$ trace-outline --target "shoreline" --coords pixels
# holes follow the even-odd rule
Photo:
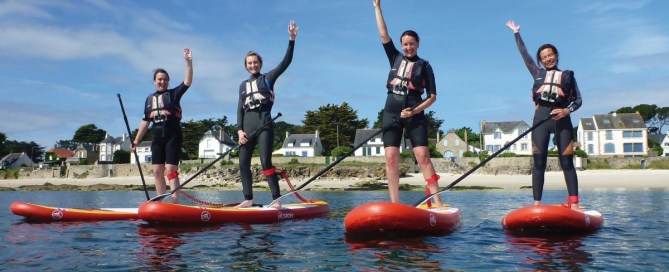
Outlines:
[[[669,170],[586,170],[577,172],[579,180],[579,190],[620,189],[633,189],[640,190],[669,188]],[[69,185],[70,190],[76,186],[83,187],[100,185],[98,190],[133,190],[138,187],[142,189],[142,182],[139,176],[129,177],[95,178],[79,179],[54,178],[40,179],[0,180],[0,188],[10,188],[5,190],[29,191],[40,190],[49,190],[45,183],[56,185]],[[497,190],[519,190],[523,187],[531,186],[531,175],[495,175],[471,174],[453,187],[482,187],[493,188]],[[366,181],[373,181],[373,178],[358,178],[354,179],[316,179],[301,190],[306,191],[359,190],[366,190],[358,183]],[[206,182],[191,181],[183,187],[187,189],[210,190],[223,190],[234,191],[241,190],[241,182],[226,186],[224,181],[219,185]],[[546,172],[544,190],[562,190],[566,189],[562,172]],[[421,173],[412,173],[400,179],[400,186],[405,184],[422,188],[426,184]],[[439,181],[440,188],[444,188],[462,176],[461,174],[443,173],[437,173],[442,177]],[[308,179],[291,179],[291,183],[297,187],[304,183]],[[153,176],[145,176],[144,179],[147,186],[153,186]],[[386,187],[387,180],[377,180],[373,185]],[[267,188],[267,182],[256,182],[253,186]],[[288,185],[280,180],[280,189],[289,190]]]

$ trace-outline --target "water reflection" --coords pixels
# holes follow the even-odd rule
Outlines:
[[[188,263],[182,260],[182,254],[177,248],[187,243],[188,239],[183,236],[186,234],[195,234],[218,229],[221,227],[200,227],[178,226],[153,225],[149,224],[140,224],[138,228],[138,240],[142,247],[139,258],[140,262],[144,265],[147,265],[153,269],[164,271],[171,271],[184,269],[188,267]]]
[[[583,249],[584,246],[582,241],[591,234],[570,235],[566,234],[534,233],[530,234],[514,232],[506,232],[506,240],[510,247],[510,252],[514,253],[513,256],[522,256],[520,263],[532,266],[533,270],[546,271],[553,271],[557,270],[568,271],[583,271],[583,267],[594,260],[592,254]]]
[[[346,235],[344,240],[350,247],[349,252],[352,258],[351,263],[356,270],[371,271],[383,271],[394,270],[403,271],[413,269],[418,269],[422,271],[442,271],[439,259],[444,259],[438,256],[443,253],[443,249],[436,244],[429,241],[434,241],[434,237],[418,236],[414,237],[396,236],[369,236],[365,237]]]

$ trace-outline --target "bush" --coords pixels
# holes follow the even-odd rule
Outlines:
[[[335,148],[330,152],[330,156],[336,157],[340,157],[346,154],[351,151],[351,147],[347,146],[340,146]]]
[[[406,152],[401,152],[400,155],[401,158],[413,158],[413,154],[409,152],[408,152],[404,151]]]
[[[516,157],[517,155],[515,153],[511,152],[506,152],[502,153],[498,156],[501,157]]]
[[[116,164],[125,164],[130,163],[130,153],[129,151],[118,149],[120,150],[115,151],[113,155],[113,163]]]
[[[297,158],[292,158],[288,164],[299,164],[299,162]]]
[[[574,150],[574,155],[578,157],[584,158],[588,158],[588,156],[586,152],[582,150]]]
[[[474,152],[470,151],[467,151],[463,153],[463,157],[477,157],[477,156]]]
[[[489,152],[485,150],[481,152],[479,156],[480,161],[484,161],[486,159],[490,156],[488,153]]]
[[[428,147],[429,149],[430,158],[443,158],[443,154],[436,149],[436,143],[430,143]]]

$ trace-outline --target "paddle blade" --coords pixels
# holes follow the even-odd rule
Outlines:
[[[166,194],[159,195],[155,197],[150,199],[149,202],[158,202],[162,201],[167,197],[171,195],[170,193],[166,193]]]

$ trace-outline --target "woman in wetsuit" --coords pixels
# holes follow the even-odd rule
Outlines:
[[[399,203],[399,163],[400,155],[399,148],[405,128],[413,147],[413,151],[427,184],[426,194],[431,194],[439,191],[438,182],[439,177],[436,173],[429,156],[427,128],[427,119],[423,111],[436,101],[436,89],[435,80],[432,68],[428,62],[417,56],[417,52],[419,45],[419,38],[416,32],[409,30],[402,34],[400,40],[404,55],[397,50],[388,33],[386,25],[382,14],[380,0],[373,0],[378,28],[383,46],[389,61],[391,68],[386,86],[388,90],[383,116],[383,128],[392,123],[389,128],[383,132],[383,139],[386,162],[386,173],[388,181],[388,186],[391,202]],[[444,207],[438,195],[434,195],[435,205],[440,208]],[[427,89],[427,99],[422,104],[422,94]],[[402,118],[397,122],[393,122],[397,117]],[[420,103],[414,110],[410,108]]]
[[[260,73],[263,61],[260,55],[252,51],[246,55],[244,63],[246,70],[251,74],[249,79],[242,82],[239,91],[239,99],[237,115],[237,125],[239,141],[241,145],[239,152],[239,162],[244,196],[245,200],[235,207],[240,208],[253,206],[253,198],[252,185],[253,179],[251,171],[251,160],[256,144],[259,146],[262,171],[267,180],[274,200],[281,196],[278,181],[279,179],[271,160],[274,138],[274,127],[271,123],[261,131],[257,132],[256,137],[248,138],[247,136],[271,120],[271,110],[274,103],[274,85],[279,76],[288,68],[292,60],[295,40],[298,30],[294,21],[290,21],[288,31],[290,38],[287,51],[283,59],[277,67],[265,74]],[[271,206],[277,208],[282,205],[277,201]]]
[[[535,104],[534,125],[551,114],[552,118],[532,131],[532,138],[534,165],[532,173],[532,180],[534,200],[534,205],[540,205],[543,190],[545,171],[547,163],[547,153],[550,136],[554,132],[559,154],[560,165],[563,171],[569,195],[567,199],[568,207],[579,210],[578,180],[573,161],[573,127],[570,114],[580,108],[582,101],[578,87],[572,71],[558,69],[559,54],[556,48],[550,44],[545,44],[539,47],[536,54],[537,62],[530,56],[519,32],[521,25],[516,25],[512,20],[506,24],[514,33],[517,46],[534,80],[534,85],[532,89],[532,97]]]
[[[177,188],[180,184],[178,176],[178,165],[183,143],[182,129],[180,123],[182,116],[182,112],[180,102],[181,98],[191,85],[193,76],[192,55],[190,49],[184,48],[184,58],[186,61],[186,73],[184,81],[178,87],[171,89],[167,89],[169,84],[169,75],[164,69],[156,69],[154,72],[154,84],[156,87],[156,92],[149,95],[145,101],[144,110],[144,116],[139,126],[137,135],[131,145],[132,153],[147,131],[149,126],[153,121],[153,138],[151,146],[153,171],[156,190],[158,195],[166,194],[166,183],[165,174],[170,184],[170,188]],[[172,203],[179,203],[179,197],[175,192],[172,196]]]

